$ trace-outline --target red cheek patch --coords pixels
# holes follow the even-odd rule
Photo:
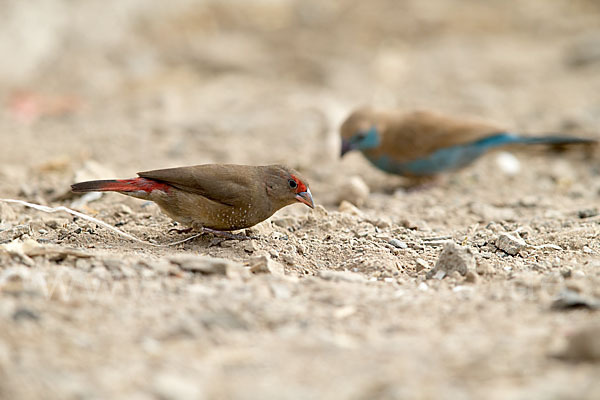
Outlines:
[[[296,193],[300,193],[308,191],[306,185],[295,176],[293,175],[291,175],[292,179],[297,183]]]

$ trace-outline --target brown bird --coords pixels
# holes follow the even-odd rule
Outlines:
[[[191,228],[182,231],[194,230],[208,232],[220,236],[240,239],[248,237],[225,232],[251,227],[263,221],[285,206],[298,202],[314,208],[313,199],[306,180],[295,170],[281,165],[253,166],[226,164],[207,164],[201,165],[140,172],[138,178],[119,180],[102,180],[77,183],[71,186],[73,192],[113,191],[138,198],[155,202],[170,218]]]
[[[531,136],[521,136],[497,126],[477,121],[464,119],[428,111],[403,112],[395,110],[384,111],[365,108],[353,112],[345,121],[340,128],[342,140],[341,156],[352,150],[359,150],[376,167],[386,172],[411,177],[426,177],[461,168],[471,163],[486,152],[495,148],[516,144],[537,144],[560,145],[580,143],[585,144],[595,143],[597,140],[559,135]]]

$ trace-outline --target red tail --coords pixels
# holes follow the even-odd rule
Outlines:
[[[144,178],[132,178],[134,179],[116,180],[102,180],[90,181],[73,184],[71,188],[73,192],[113,191],[122,192],[132,192],[143,191],[149,193],[155,190],[159,190],[167,192],[171,187],[170,185],[156,181]]]

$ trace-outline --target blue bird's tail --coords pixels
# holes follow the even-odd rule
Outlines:
[[[514,143],[533,144],[542,144],[562,146],[562,145],[579,144],[593,144],[597,143],[597,140],[588,138],[574,137],[559,135],[546,135],[542,136],[538,136],[526,137],[518,136],[519,140]]]
[[[491,148],[513,144],[542,144],[559,146],[573,144],[592,144],[597,143],[597,140],[593,139],[560,135],[527,136],[521,136],[509,133],[498,133],[479,140],[473,143],[475,145],[479,147]]]

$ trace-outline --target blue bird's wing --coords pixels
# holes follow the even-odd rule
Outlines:
[[[414,176],[423,176],[434,175],[443,172],[459,169],[471,163],[490,149],[512,143],[520,143],[522,138],[508,133],[499,133],[476,141],[444,148],[431,153],[427,156],[406,162],[397,162],[385,155],[375,158],[367,157],[375,166],[387,172],[401,175]]]

